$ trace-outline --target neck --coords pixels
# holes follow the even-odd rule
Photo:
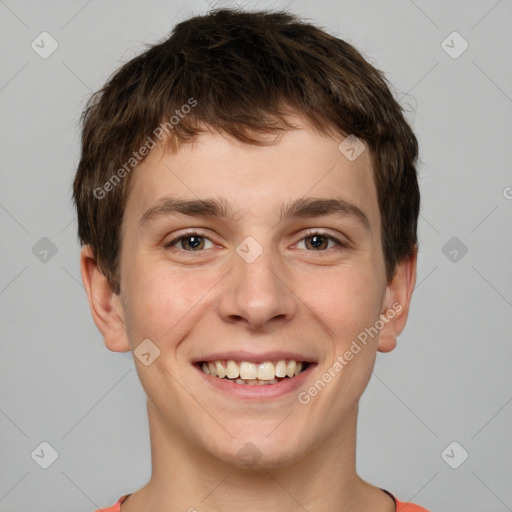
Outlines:
[[[284,464],[277,461],[258,464],[250,468],[240,468],[214,457],[193,443],[164,428],[165,422],[149,400],[148,413],[150,429],[152,457],[152,477],[144,487],[129,497],[122,506],[122,512],[131,512],[143,510],[158,510],[162,512],[186,511],[193,512],[238,512],[242,507],[245,512],[252,512],[275,509],[277,503],[281,512],[294,512],[299,509],[310,510],[323,510],[337,512],[347,511],[356,512],[370,509],[388,512],[394,511],[390,498],[380,490],[359,478],[355,469],[355,454],[357,419],[357,408],[348,415],[343,428],[336,431],[320,445],[310,447],[308,452],[294,458],[293,462]]]

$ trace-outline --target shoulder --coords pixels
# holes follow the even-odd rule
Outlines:
[[[396,504],[396,512],[430,512],[430,511],[418,505],[408,502],[402,502],[395,498]]]
[[[97,509],[93,512],[120,512],[121,503],[129,496],[127,495],[122,495],[117,502],[109,507]]]

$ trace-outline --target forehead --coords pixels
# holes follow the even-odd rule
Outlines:
[[[184,144],[175,152],[170,152],[160,145],[134,172],[125,215],[130,217],[130,224],[141,221],[148,210],[161,204],[168,198],[199,201],[215,198],[225,207],[214,211],[228,213],[234,219],[257,218],[275,222],[283,219],[283,212],[295,201],[312,197],[344,201],[364,213],[371,225],[379,225],[380,219],[370,155],[360,140],[357,149],[362,151],[356,159],[351,159],[353,153],[346,153],[345,136],[336,137],[316,134],[304,122],[298,129],[283,131],[277,139],[275,135],[266,136],[266,144],[260,146],[244,143],[222,134],[210,132],[202,133],[190,143]]]

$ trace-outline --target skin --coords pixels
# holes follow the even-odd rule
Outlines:
[[[294,116],[299,129],[286,131],[278,138],[267,136],[269,144],[258,148],[212,132],[203,134],[174,153],[157,148],[135,172],[123,220],[120,268],[121,294],[115,295],[86,245],[81,252],[81,272],[94,320],[111,352],[133,351],[143,339],[149,339],[160,349],[160,355],[147,367],[134,357],[136,368],[147,397],[152,456],[152,478],[121,505],[122,512],[149,511],[251,511],[274,510],[277,503],[282,512],[301,510],[392,512],[395,507],[389,496],[357,476],[355,452],[358,402],[371,376],[377,351],[391,352],[406,322],[416,275],[416,252],[400,264],[391,282],[387,283],[381,243],[380,216],[368,150],[351,163],[337,148],[343,138],[318,135],[300,117]],[[307,354],[319,364],[298,391],[307,390],[350,346],[360,333],[389,311],[396,302],[402,308],[307,405],[299,404],[296,392],[267,402],[248,402],[210,389],[190,361],[213,350],[245,350],[255,352],[286,350]],[[143,213],[165,195],[186,199],[225,197],[237,213],[235,220],[177,215],[158,218],[139,229],[138,222]],[[369,231],[355,217],[330,215],[314,218],[292,218],[276,224],[276,211],[285,202],[304,197],[342,197],[359,207],[369,219]],[[263,254],[249,264],[235,252],[238,245],[250,235],[263,247]],[[162,245],[184,234],[188,228],[196,228],[206,235],[194,253],[190,237],[167,249]],[[250,468],[239,459],[238,452],[247,442],[256,446],[262,457]],[[347,248],[322,238],[316,248],[307,231],[312,227],[352,244]]]

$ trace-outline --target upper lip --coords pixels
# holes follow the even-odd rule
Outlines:
[[[300,362],[306,362],[311,363],[315,362],[314,359],[308,356],[294,352],[273,351],[262,353],[256,353],[244,351],[226,351],[222,352],[217,352],[193,359],[192,363],[220,361],[225,360],[243,361],[255,363],[259,363],[268,361],[293,360]]]

